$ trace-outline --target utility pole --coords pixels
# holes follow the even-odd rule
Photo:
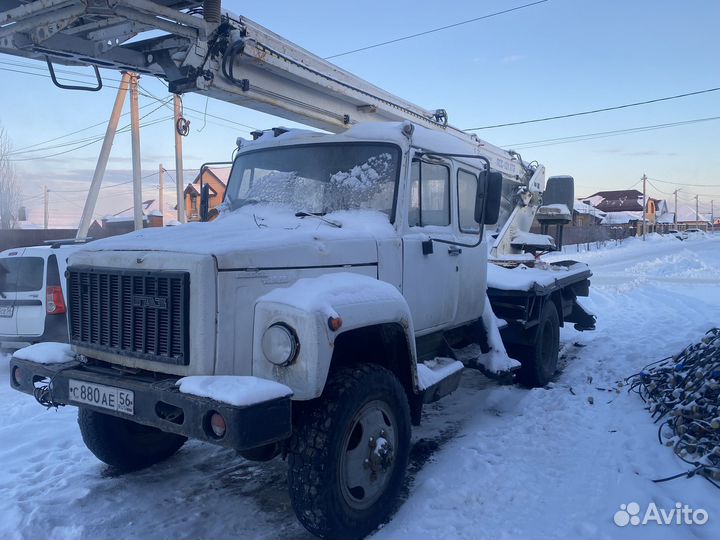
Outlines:
[[[699,216],[699,195],[697,195],[695,196],[696,206],[696,224],[699,228],[700,221]]]
[[[678,197],[678,193],[679,189],[677,189],[673,191],[674,197],[674,214],[673,223],[675,227],[676,230],[677,228],[677,223],[678,203],[677,201]]]
[[[123,72],[122,76],[112,111],[91,183],[85,203],[82,216],[76,237],[83,238],[87,236],[93,215],[102,181],[107,164],[109,155],[117,128],[128,88],[130,77],[129,73]]]
[[[177,218],[180,223],[186,223],[184,199],[183,159],[182,154],[182,136],[178,128],[179,122],[182,118],[181,111],[181,98],[176,93],[173,98],[174,110],[174,118],[173,127],[175,138],[175,174],[177,198]]]
[[[134,230],[141,230],[143,226],[142,197],[142,179],[141,168],[139,110],[138,103],[138,83],[139,75],[135,73],[130,73],[130,97],[131,119],[131,141],[133,180],[133,192]]]
[[[715,231],[714,230],[714,200],[711,200],[711,205],[710,220],[711,232]]]
[[[159,195],[158,199],[159,207],[160,212],[164,215],[164,169],[162,163],[159,166]]]
[[[642,236],[644,242],[646,239],[646,230],[647,208],[646,185],[647,178],[644,173],[642,177],[643,185],[643,213],[642,232]]]
[[[49,191],[46,185],[44,187],[44,229],[48,229],[49,221]]]

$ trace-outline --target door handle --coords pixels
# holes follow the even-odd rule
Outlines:
[[[461,254],[462,253],[462,249],[458,247],[453,246],[448,248],[448,254],[451,256],[457,256]]]

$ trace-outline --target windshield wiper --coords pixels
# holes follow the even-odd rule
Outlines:
[[[295,213],[295,217],[313,217],[318,219],[330,225],[338,228],[342,228],[342,223],[329,219],[325,218],[322,214],[303,211],[299,211]]]

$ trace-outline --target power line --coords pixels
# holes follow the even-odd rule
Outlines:
[[[23,147],[18,148],[13,150],[13,153],[22,153],[26,150],[33,148],[68,137],[91,129],[99,126],[106,125],[108,121],[103,121],[92,125],[47,140]],[[150,102],[139,107],[139,111],[152,105],[154,103]],[[121,117],[129,115],[130,111],[121,114]],[[81,139],[75,142],[83,142]]]
[[[51,189],[50,192],[53,193],[84,193],[88,191],[89,187],[84,189],[70,190],[63,190]],[[113,188],[125,185],[135,181],[132,179],[130,180],[114,184],[105,185],[100,188],[101,189]],[[141,177],[141,181],[142,180],[149,178],[158,174],[158,171],[155,172],[147,174]]]
[[[42,71],[46,70],[45,64],[36,65],[39,63],[29,63],[13,62],[1,59],[0,64],[31,69]],[[84,73],[65,69],[54,68],[55,73],[64,73],[96,80],[95,74]],[[121,79],[108,78],[103,78],[103,81],[108,81],[120,83]]]
[[[101,141],[105,137],[100,137],[91,141],[57,153],[32,157],[9,159],[8,161],[16,162],[40,160],[67,154],[86,147]],[[172,118],[168,116],[143,124],[139,127],[148,127],[168,120]]]
[[[698,184],[686,183],[674,181],[666,180],[662,180],[655,178],[649,178],[649,179],[659,183],[672,184],[677,186],[698,187],[711,187],[716,188],[720,187],[716,183],[715,185],[711,184]]]
[[[0,71],[4,71],[17,73],[40,77],[51,78],[49,74],[41,73],[36,73],[13,69],[10,68],[0,67]],[[66,77],[57,77],[57,79],[62,81],[73,82],[82,84],[88,82],[85,80],[81,80],[73,79]],[[119,89],[119,86],[103,84],[103,88]]]
[[[507,123],[491,125],[465,129],[464,131],[472,131],[527,124],[567,118],[599,113],[655,103],[677,99],[713,92],[720,91],[720,86],[712,88],[681,94],[621,105],[591,110],[561,115],[547,117],[529,120]]]
[[[656,190],[661,193],[665,195],[674,195],[674,193],[672,192],[668,192],[664,191],[659,188],[648,179],[647,178],[648,183]]]
[[[538,1],[493,13],[443,26],[409,35],[366,46],[325,57],[324,59],[327,60],[387,45],[441,31],[478,21],[508,13],[547,2],[549,0],[538,0]]]
[[[501,147],[510,147],[524,149],[562,144],[609,137],[631,133],[642,132],[681,126],[710,121],[720,120],[720,116],[715,116],[690,120],[629,128],[617,130],[607,131],[555,138],[501,145]]]
[[[51,150],[88,142],[95,142],[104,139],[105,135],[96,135],[94,136],[59,144],[42,148],[37,148],[13,151],[8,154],[10,156],[14,156],[22,154],[29,154]],[[130,125],[128,124],[119,128],[115,132],[116,134],[126,132],[130,130]],[[162,104],[139,118],[143,120],[161,108],[163,104]],[[170,100],[170,98],[166,98],[166,102]]]
[[[207,113],[207,111],[201,111],[188,106],[186,106],[183,102],[182,107],[183,111],[187,110],[207,117],[226,122],[242,127],[247,128],[254,131],[259,129],[256,127],[238,122],[233,121],[219,116]],[[138,87],[145,92],[146,96],[159,102],[162,100],[140,85],[138,83]],[[173,110],[168,103],[166,106],[169,110]],[[230,127],[228,126],[221,126],[219,127]]]

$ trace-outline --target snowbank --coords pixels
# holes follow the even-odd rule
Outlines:
[[[210,398],[220,402],[236,406],[247,406],[275,399],[291,396],[293,393],[291,389],[283,384],[268,380],[250,376],[190,376],[179,379],[176,383],[181,393]]]
[[[49,342],[35,344],[18,350],[13,355],[15,358],[34,362],[42,364],[57,364],[69,362],[75,360],[75,355],[72,351],[70,345],[65,343]]]

